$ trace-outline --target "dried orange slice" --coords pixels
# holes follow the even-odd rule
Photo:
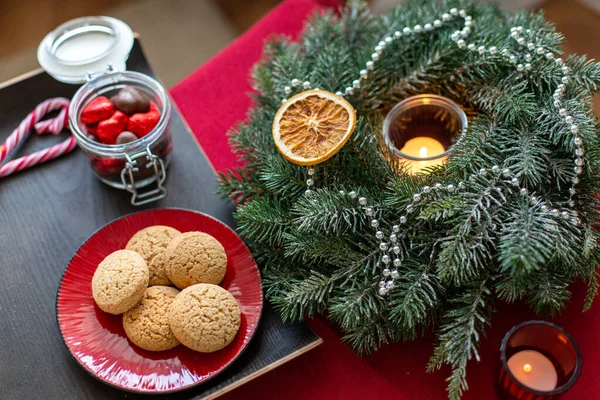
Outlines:
[[[343,98],[327,91],[317,90],[309,90],[294,96],[284,103],[275,115],[272,131],[275,144],[280,153],[290,162],[300,165],[315,165],[328,159],[340,149],[350,137],[355,127],[356,117],[354,108]]]

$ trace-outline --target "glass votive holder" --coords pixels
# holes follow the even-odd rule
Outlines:
[[[424,172],[426,168],[442,164],[446,162],[451,147],[467,129],[468,123],[467,116],[460,106],[452,100],[442,96],[430,94],[424,94],[410,97],[395,105],[386,116],[383,125],[383,137],[386,144],[395,155],[406,163],[407,170],[413,174]]]
[[[500,350],[500,363],[496,391],[499,399],[538,400],[556,399],[574,385],[579,375],[581,368],[581,356],[577,345],[571,336],[561,328],[549,322],[543,321],[527,321],[512,328],[503,339]]]

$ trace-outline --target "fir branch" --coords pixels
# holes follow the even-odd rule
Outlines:
[[[357,49],[362,47],[369,42],[368,39],[373,37],[374,31],[372,25],[373,17],[370,11],[368,4],[363,1],[351,0],[347,2],[347,7],[342,11],[340,19],[341,25],[344,27],[343,32],[344,38],[347,44],[356,51]]]
[[[243,168],[238,168],[222,172],[218,172],[218,177],[220,185],[218,188],[218,193],[224,198],[228,198],[233,201],[234,205],[243,204],[247,201],[251,200],[263,195],[265,191],[257,180],[255,175],[250,174],[248,170]]]
[[[484,115],[481,115],[470,122],[469,133],[463,137],[453,146],[448,168],[449,173],[462,177],[480,170],[482,168],[502,164],[502,153],[497,141],[507,134],[506,129],[501,127],[494,119]]]
[[[441,246],[441,250],[437,261],[439,277],[441,281],[452,286],[471,281],[484,274],[488,265],[492,260],[492,254],[489,247],[489,243],[485,243],[488,239],[483,231],[483,229],[468,237],[464,237],[459,235],[452,235],[442,241]]]
[[[346,342],[349,343],[351,347],[360,354],[364,355],[378,349],[384,344],[388,343],[389,334],[387,330],[387,326],[384,319],[380,318],[372,318],[374,319],[364,320],[361,324],[357,324],[345,330],[348,332],[341,338]]]
[[[586,260],[583,265],[588,268],[583,277],[587,282],[587,290],[583,308],[583,311],[587,311],[591,306],[598,293],[600,285],[598,278],[598,269],[600,266],[600,254],[598,251],[600,235],[594,227],[588,225],[585,228],[582,249],[582,253]]]
[[[572,169],[572,159],[569,155],[557,154],[557,151],[550,156],[548,163],[548,184],[555,185],[560,190],[565,190],[572,182],[575,176],[575,175]]]
[[[433,200],[427,203],[427,205],[420,211],[419,216],[420,219],[436,222],[442,222],[449,219],[457,215],[460,209],[464,207],[463,198],[459,195],[454,195]]]
[[[500,267],[502,271],[512,275],[521,276],[537,270],[550,259],[552,252],[552,238],[548,235],[548,231],[556,231],[556,225],[553,219],[546,213],[541,212],[539,204],[531,204],[528,197],[518,199],[507,214],[506,221],[501,231],[498,244]],[[509,295],[509,298],[519,297],[520,289],[515,294]]]
[[[450,376],[446,380],[448,384],[447,390],[449,398],[452,400],[457,400],[461,398],[464,391],[468,390],[468,384],[466,378],[466,372],[467,360],[462,359],[453,369]]]
[[[320,189],[315,191],[309,196],[304,196],[298,199],[294,206],[293,211],[296,216],[294,221],[298,229],[304,231],[304,234],[311,234],[318,233],[342,235],[347,233],[365,229],[368,225],[368,221],[364,217],[362,207],[359,206],[357,201],[337,191]],[[380,210],[377,204],[371,203],[370,207],[375,207],[377,213],[374,218],[380,217]]]
[[[475,285],[465,288],[463,292],[450,301],[452,307],[445,313],[438,337],[439,343],[436,347],[427,370],[432,371],[440,368],[444,364],[450,365],[454,371],[448,379],[448,394],[451,399],[459,399],[464,391],[468,389],[466,378],[466,367],[467,361],[473,358],[480,360],[477,348],[486,326],[490,324],[489,316],[491,307],[491,292],[488,286],[490,282],[486,279]]]
[[[500,138],[499,142],[505,150],[503,152],[505,155],[504,165],[509,168],[522,181],[525,186],[532,186],[534,187],[546,182],[548,178],[545,174],[548,168],[550,153],[550,142],[539,133],[526,130],[515,130],[510,132],[506,137]]]
[[[282,298],[287,294],[288,288],[291,281],[296,280],[302,280],[305,276],[306,270],[302,269],[300,264],[295,263],[290,260],[283,257],[283,252],[272,252],[266,255],[252,251],[256,258],[262,269],[262,280],[265,291],[265,296],[270,299]]]
[[[526,296],[531,284],[529,275],[515,275],[507,273],[498,275],[498,282],[495,288],[499,299],[501,299],[509,303],[511,303],[521,299]]]
[[[562,148],[572,154],[574,150],[574,146],[573,142],[574,136],[570,129],[570,125],[566,123],[565,118],[560,115],[560,111],[555,109],[551,104],[547,103],[542,105],[541,109],[536,119],[536,125],[539,131],[544,133],[553,144]],[[597,127],[595,121],[595,117],[591,114],[590,107],[591,101],[587,92],[580,92],[568,91],[567,95],[563,101],[565,109],[569,109],[579,128],[579,134],[587,142],[592,142],[597,135]]]
[[[389,295],[391,308],[390,319],[396,324],[402,327],[404,331],[416,333],[416,329],[420,324],[424,324],[427,320],[431,319],[432,311],[438,307],[445,291],[435,275],[427,271],[429,267],[418,266],[407,270],[399,278],[395,287]]]
[[[570,67],[573,72],[573,75],[579,87],[583,87],[588,91],[594,93],[598,93],[600,89],[600,65],[594,60],[587,60],[587,56],[572,55],[568,57],[566,64]]]
[[[587,285],[588,286],[584,303],[583,311],[588,311],[590,308],[594,300],[598,293],[600,285],[598,278],[598,272],[594,266],[589,277]]]
[[[305,317],[311,317],[318,312],[322,312],[326,305],[329,296],[335,283],[335,280],[316,271],[310,271],[310,275],[304,279],[300,280],[293,280],[286,284],[286,290],[282,297],[274,297],[273,302],[274,307],[279,311],[284,321],[295,321],[303,319]]]
[[[523,125],[532,119],[537,108],[537,104],[534,95],[528,91],[528,84],[526,80],[520,80],[516,81],[510,77],[500,79],[497,78],[482,82],[478,84],[469,85],[466,89],[471,98],[472,102],[482,109],[490,110],[493,116],[503,122],[511,124]]]
[[[534,309],[536,313],[545,315],[554,316],[563,308],[570,297],[570,293],[566,286],[571,282],[555,270],[548,268],[536,274],[531,281],[536,283],[531,285],[531,289],[528,294],[528,304]]]
[[[333,267],[342,268],[346,268],[350,265],[361,262],[364,258],[364,255],[353,248],[346,238],[337,235],[309,234],[305,231],[298,229],[285,234],[285,256],[291,260],[300,262],[306,265],[311,265],[316,269],[324,271]]]
[[[547,231],[553,242],[552,244],[553,254],[552,263],[564,266],[558,269],[570,277],[581,276],[585,276],[587,271],[586,257],[582,255],[581,251],[583,247],[583,230],[574,226],[571,222],[555,216],[554,219],[556,229]]]
[[[458,285],[477,279],[484,274],[488,265],[493,261],[493,246],[499,219],[497,214],[506,201],[501,188],[496,186],[499,182],[499,176],[495,175],[489,178],[480,175],[469,183],[469,192],[463,194],[463,205],[454,219],[454,226],[448,230],[447,236],[443,237],[439,240],[441,249],[437,261],[440,280]]]
[[[240,206],[234,214],[240,233],[252,242],[267,244],[271,246],[279,246],[283,244],[285,230],[289,227],[292,222],[292,216],[284,207],[281,203],[264,198],[250,201],[243,206]]]
[[[265,132],[263,126],[266,124],[271,124],[274,114],[269,113],[262,109],[257,109],[252,112],[250,121],[246,124],[242,124],[229,133],[229,142],[233,152],[238,154],[238,159],[245,164],[245,168],[254,173],[259,168],[262,166],[264,158],[277,153],[270,131]]]
[[[329,309],[330,314],[329,317],[338,324],[345,331],[350,333],[343,338],[349,341],[358,352],[362,353],[370,351],[386,341],[386,335],[379,336],[378,333],[382,333],[383,329],[376,328],[386,321],[381,314],[384,307],[384,299],[377,292],[377,287],[375,283],[371,283],[366,286],[351,288],[336,295],[331,299]]]
[[[390,193],[387,195],[386,204],[391,207],[401,207],[403,208],[413,199],[413,195],[419,191],[426,183],[427,176],[421,175],[410,175],[406,174],[396,178],[391,181],[388,186]]]
[[[279,155],[273,155],[271,156],[265,156],[263,160],[264,164],[258,173],[258,177],[268,191],[275,195],[278,201],[285,202],[289,202],[293,199],[300,197],[306,189],[306,180],[309,178],[305,169],[289,162]]]

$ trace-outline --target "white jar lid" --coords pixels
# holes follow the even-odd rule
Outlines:
[[[123,22],[114,18],[102,16],[93,16],[74,19],[62,24],[46,36],[39,45],[37,55],[39,63],[46,72],[58,80],[67,83],[83,83],[95,76],[110,71],[124,71],[126,61],[133,45],[134,37],[131,28]]]

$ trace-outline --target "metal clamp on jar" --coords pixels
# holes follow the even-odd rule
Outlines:
[[[147,75],[126,70],[125,63],[133,46],[134,38],[131,28],[120,20],[102,16],[78,18],[62,24],[44,38],[38,49],[38,60],[45,71],[59,81],[72,84],[83,84],[72,98],[69,109],[69,124],[78,144],[88,156],[92,170],[99,179],[110,186],[126,190],[132,193],[131,204],[140,205],[152,202],[165,197],[168,193],[164,185],[172,148],[172,139],[169,126],[171,114],[171,104],[168,94],[161,84]],[[160,113],[160,119],[152,130],[139,139],[123,144],[102,144],[88,133],[87,127],[81,120],[81,112],[90,102],[100,96],[111,97],[127,86],[133,87],[155,104]],[[142,193],[138,190],[152,184],[156,187]]]

